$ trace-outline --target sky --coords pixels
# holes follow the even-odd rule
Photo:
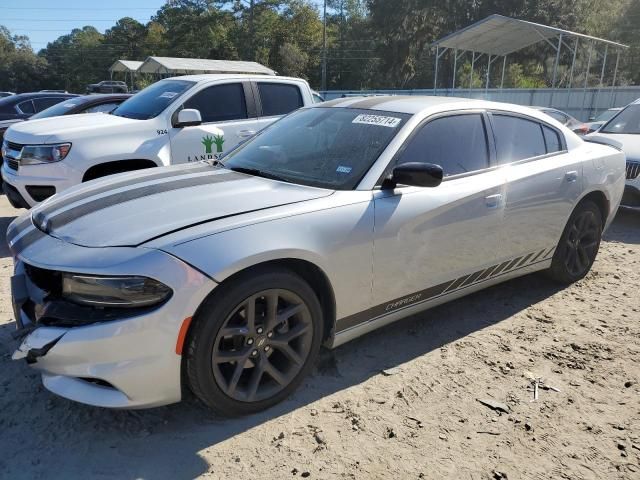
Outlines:
[[[0,25],[6,26],[12,34],[27,35],[35,52],[45,47],[48,43],[76,28],[80,28],[86,25],[92,25],[102,32],[114,25],[117,20],[126,16],[134,18],[142,23],[148,22],[150,18],[164,4],[164,0],[109,0],[105,1],[77,0],[0,0]]]

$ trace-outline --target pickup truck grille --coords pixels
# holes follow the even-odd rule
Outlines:
[[[23,146],[23,145],[12,142],[7,141],[7,145],[8,149],[13,150],[19,152],[22,150]]]
[[[626,165],[626,179],[628,179],[632,180],[637,178],[640,174],[640,162],[630,161],[628,161]]]

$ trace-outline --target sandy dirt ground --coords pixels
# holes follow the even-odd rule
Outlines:
[[[226,478],[259,479],[334,478],[359,479],[640,479],[640,213],[621,210],[607,236],[593,270],[586,279],[568,288],[560,288],[536,274],[509,282],[395,324],[323,355],[314,373],[288,401],[262,414],[240,419],[217,418],[192,397],[177,405],[145,411],[112,411],[79,405],[53,395],[43,389],[38,375],[24,363],[10,360],[15,344],[9,333],[14,328],[9,297],[10,257],[0,237],[0,479],[142,478],[149,479]],[[0,196],[0,228],[2,232],[16,213]],[[537,401],[533,402],[532,377],[560,391],[539,389]]]

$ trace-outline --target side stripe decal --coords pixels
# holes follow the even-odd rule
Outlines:
[[[466,276],[434,286],[370,308],[366,310],[338,320],[337,323],[336,334],[403,308],[422,303],[454,292],[510,272],[544,261],[544,256],[536,262],[535,260],[548,250],[545,249],[539,252],[534,252],[524,256],[495,265]]]

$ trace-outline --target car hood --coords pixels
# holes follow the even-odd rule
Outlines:
[[[606,134],[608,133],[594,132],[593,138],[608,139],[619,143],[628,160],[640,161],[640,134]]]
[[[13,142],[20,144],[37,144],[54,143],[58,141],[73,141],[76,135],[111,126],[121,126],[129,124],[137,124],[139,121],[102,113],[92,113],[88,114],[78,114],[38,119],[22,122],[11,127],[7,134],[8,138]]]
[[[207,163],[198,163],[184,166],[162,167],[108,177],[80,185],[55,196],[32,210],[32,221],[36,227],[61,240],[78,245],[90,247],[123,246],[137,246],[153,239],[193,226],[220,219],[294,203],[302,202],[331,195],[334,191],[275,181],[214,167]]]

